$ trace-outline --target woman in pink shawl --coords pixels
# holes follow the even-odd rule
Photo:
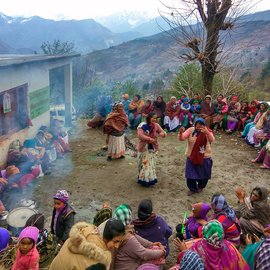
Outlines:
[[[204,264],[206,270],[249,270],[250,268],[242,256],[234,246],[228,241],[224,239],[224,231],[221,223],[216,220],[211,220],[203,226],[203,238],[192,245],[190,249],[196,252],[201,258]],[[178,239],[174,241],[175,246],[181,251],[185,250],[185,244]]]

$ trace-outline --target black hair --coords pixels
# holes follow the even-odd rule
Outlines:
[[[141,96],[137,94],[138,95],[134,95],[138,98],[139,101],[141,98]]]
[[[139,219],[144,221],[145,220],[151,216],[153,209],[152,201],[149,199],[145,199],[141,201],[138,207],[138,217]]]
[[[103,237],[104,239],[109,241],[113,239],[115,237],[119,236],[124,235],[125,231],[125,227],[123,223],[119,220],[114,218],[110,218],[105,225],[103,233]]]
[[[106,265],[105,265],[101,263],[98,263],[96,264],[88,267],[84,270],[106,270]]]
[[[150,112],[146,117],[146,122],[149,126],[150,122],[150,120],[155,114],[156,116],[155,112]]]

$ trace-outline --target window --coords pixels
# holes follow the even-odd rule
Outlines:
[[[27,88],[28,90],[27,84],[25,84],[6,91],[0,93],[0,136],[9,135],[27,127],[29,119],[28,115],[27,104]]]

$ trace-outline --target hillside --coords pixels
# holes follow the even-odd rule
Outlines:
[[[150,80],[158,76],[167,70],[176,71],[183,62],[180,56],[184,51],[168,33],[164,32],[153,36],[141,38],[118,45],[105,50],[97,51],[89,54],[84,58],[104,80],[123,80],[131,78],[146,80]],[[270,57],[270,28],[270,21],[250,21],[240,25],[238,28],[234,29],[226,40],[224,51],[226,56],[223,60],[228,65],[238,66],[244,70],[256,67],[267,61]]]
[[[18,18],[13,18],[0,13],[0,34],[1,38],[0,47],[2,42],[10,47],[9,51],[0,50],[0,54],[7,53],[20,53],[23,51],[30,53],[36,52],[41,53],[40,47],[43,42],[52,42],[59,39],[60,41],[67,42],[73,42],[75,46],[75,50],[80,53],[84,53],[107,48],[113,45],[117,45],[125,41],[133,39],[141,36],[136,32],[131,32],[116,34],[92,19],[80,20],[66,20],[58,21],[50,20],[35,16],[28,18],[16,17]]]

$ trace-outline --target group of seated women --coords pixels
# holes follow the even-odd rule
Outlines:
[[[15,189],[16,190],[21,190],[33,180],[41,176],[47,175],[51,173],[50,169],[53,165],[53,162],[58,158],[63,158],[64,154],[69,151],[68,135],[62,125],[62,123],[56,120],[50,129],[46,126],[41,126],[34,138],[27,139],[22,143],[17,139],[10,144],[7,156],[6,166],[0,171],[0,194],[7,190]],[[0,203],[0,214],[4,211],[4,207],[2,203]]]

